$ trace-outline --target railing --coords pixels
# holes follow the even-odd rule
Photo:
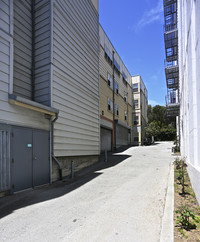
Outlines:
[[[166,105],[169,106],[179,106],[179,99],[178,90],[170,90],[172,91],[168,91],[168,93],[165,98],[166,100]]]
[[[177,30],[177,23],[172,23],[168,24],[164,24],[163,28],[164,30],[164,32],[175,31]]]
[[[179,78],[177,77],[173,77],[175,78],[170,78],[166,80],[167,84],[167,88],[172,89],[172,88],[177,89],[178,89],[179,85]]]
[[[163,5],[166,6],[170,5],[177,2],[177,0],[163,0]]]
[[[164,64],[165,68],[172,68],[175,67],[173,68],[179,67],[178,64],[178,60],[170,61],[164,60]]]

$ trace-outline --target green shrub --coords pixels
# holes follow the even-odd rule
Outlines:
[[[196,217],[194,213],[191,209],[189,209],[187,205],[183,205],[185,206],[178,207],[180,208],[175,212],[180,215],[177,216],[177,224],[178,224],[182,227],[187,230],[191,229],[195,229],[196,228],[196,224],[195,223],[197,215]]]

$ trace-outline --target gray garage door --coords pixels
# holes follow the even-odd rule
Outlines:
[[[129,133],[128,129],[118,124],[116,126],[116,146],[117,148],[124,145],[128,145],[129,143],[130,136],[127,134]]]
[[[106,151],[104,150],[111,151],[112,143],[112,131],[101,127],[101,151]]]
[[[13,128],[12,143],[12,188],[13,192],[22,190],[36,186],[49,183],[49,133],[48,131],[29,129],[27,128],[15,127]]]

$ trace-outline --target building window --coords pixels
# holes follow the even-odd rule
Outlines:
[[[114,82],[114,90],[118,95],[119,90],[118,87],[118,83],[116,82]]]
[[[112,113],[113,111],[113,103],[111,99],[109,97],[108,99],[108,111],[109,109]]]
[[[129,120],[128,119],[128,114],[126,110],[125,112],[125,121]]]
[[[108,84],[113,90],[113,81],[112,77],[108,72]]]
[[[114,68],[118,75],[120,75],[120,67],[116,60],[114,58]]]
[[[139,116],[138,115],[134,115],[134,125],[138,125],[139,123]]]
[[[134,100],[133,103],[133,105],[134,109],[138,109],[139,108],[139,104],[138,100]]]
[[[122,72],[122,76],[123,82],[127,87],[127,78],[124,72]]]
[[[124,101],[127,102],[128,102],[128,94],[129,93],[125,92],[124,97]]]
[[[119,115],[119,108],[118,104],[113,105],[115,106],[115,115]]]
[[[105,57],[108,62],[112,65],[113,63],[112,58],[113,58],[111,53],[105,45]]]
[[[134,83],[136,84],[133,84],[133,92],[138,92],[138,83]]]

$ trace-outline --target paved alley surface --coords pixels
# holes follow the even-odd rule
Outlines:
[[[161,234],[170,173],[172,169],[172,162],[175,158],[171,156],[171,151],[172,143],[168,142],[162,142],[151,146],[141,147],[132,147],[108,157],[108,162],[101,161],[93,171],[70,184],[67,182],[60,182],[54,185],[2,198],[0,198],[0,241],[60,241],[95,242],[108,241],[153,242],[160,241]],[[165,234],[169,232],[171,231],[165,231]]]

